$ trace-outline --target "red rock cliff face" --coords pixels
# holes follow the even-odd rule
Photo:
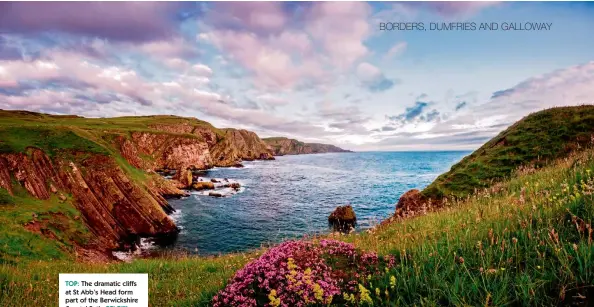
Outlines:
[[[274,159],[272,152],[264,142],[253,132],[245,130],[229,129],[225,129],[225,135],[219,142],[212,147],[211,152],[213,163],[217,166],[231,166],[243,160],[255,160],[259,159],[264,160],[269,160]]]
[[[274,159],[272,152],[264,142],[253,132],[245,130],[225,129],[221,135],[207,127],[193,126],[189,124],[160,125],[150,127],[167,133],[145,132],[132,132],[129,137],[118,135],[114,141],[114,145],[118,148],[123,157],[133,166],[147,170],[166,169],[173,169],[184,170],[188,168],[197,169],[207,169],[214,166],[232,166],[244,160],[269,159]]]
[[[56,158],[53,162],[42,150],[32,149],[28,153],[0,154],[0,185],[12,194],[11,175],[33,196],[39,199],[48,199],[54,193],[64,193],[72,195],[75,205],[80,212],[89,228],[95,235],[102,248],[111,249],[122,247],[124,243],[141,236],[159,236],[177,233],[177,227],[164,211],[169,207],[161,194],[165,191],[169,193],[182,193],[172,188],[157,188],[143,185],[131,181],[111,157],[96,155],[88,157],[76,157],[85,153],[75,154],[73,159]]]
[[[185,137],[181,135],[153,133],[147,132],[132,132],[129,138],[122,136],[116,137],[115,142],[122,155],[129,163],[138,168],[147,170],[164,169],[184,169],[188,168],[205,169],[212,166],[212,162],[208,143],[199,138]],[[147,157],[143,160],[142,156]]]

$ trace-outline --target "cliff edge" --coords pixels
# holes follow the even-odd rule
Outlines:
[[[77,116],[59,116],[23,111],[0,111],[0,221],[6,221],[15,232],[1,232],[0,236],[7,236],[6,241],[16,243],[0,247],[0,252],[5,255],[18,254],[27,249],[30,255],[50,255],[44,248],[52,248],[56,257],[73,252],[93,250],[105,254],[112,250],[133,248],[141,237],[168,237],[177,235],[178,229],[168,214],[174,211],[165,198],[186,195],[174,182],[157,175],[156,171],[165,169],[180,171],[238,165],[242,160],[274,159],[272,152],[256,134],[247,130],[218,129],[206,122],[191,118],[168,116],[122,117],[114,118],[85,118]],[[31,242],[29,246],[17,243],[21,239]],[[39,237],[30,241],[31,235]]]

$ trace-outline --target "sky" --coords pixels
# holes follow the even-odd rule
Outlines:
[[[262,137],[284,136],[310,142],[330,143],[347,149],[366,151],[415,150],[470,150],[478,147],[514,122],[533,112],[551,107],[594,103],[594,4],[575,2],[281,2],[73,2],[0,2],[0,108],[27,110],[55,114],[74,114],[90,117],[167,114],[199,118],[221,128],[230,127],[252,130]],[[441,24],[452,23],[474,23],[475,29],[445,30]],[[480,30],[480,23],[499,25],[498,30]],[[550,25],[539,30],[528,30],[526,24]],[[385,23],[401,25],[401,29],[385,30]],[[412,23],[423,23],[425,30],[409,29]]]

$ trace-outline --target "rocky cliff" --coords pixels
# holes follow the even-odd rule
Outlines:
[[[214,166],[225,167],[237,165],[244,161],[274,159],[272,152],[262,140],[253,132],[245,130],[227,129],[217,130],[194,126],[183,123],[178,125],[159,125],[151,127],[157,130],[151,132],[139,131],[130,132],[126,135],[107,136],[113,140],[113,144],[128,161],[133,166],[147,170],[170,169],[184,170],[189,168],[194,169],[207,169]]]
[[[282,137],[275,137],[271,138],[264,138],[262,139],[268,146],[273,153],[277,156],[286,155],[309,154],[321,153],[338,152],[350,152],[349,150],[345,150],[336,146],[327,144],[311,143],[306,143],[293,139],[286,138]]]
[[[17,185],[23,187],[30,195],[39,200],[48,200],[54,193],[64,202],[70,197],[90,230],[95,236],[97,245],[106,250],[129,247],[139,237],[175,235],[178,229],[166,213],[172,210],[163,196],[165,194],[184,194],[173,187],[166,187],[163,182],[154,181],[147,184],[133,181],[119,166],[112,157],[81,152],[70,152],[68,156],[52,159],[40,149],[30,148],[25,152],[4,154],[0,155],[0,185],[12,196]]]
[[[190,169],[206,169],[216,166],[234,166],[244,160],[273,159],[273,153],[255,133],[246,130],[218,129],[208,123],[192,118],[165,116],[102,118],[65,117],[29,112],[0,110],[0,187],[6,191],[8,199],[0,199],[0,204],[28,197],[38,202],[40,210],[28,214],[29,218],[22,226],[27,229],[28,223],[37,223],[35,216],[52,214],[43,210],[44,204],[58,198],[61,203],[74,205],[87,228],[93,233],[94,247],[106,251],[122,248],[130,248],[139,237],[159,237],[175,235],[179,231],[167,214],[173,211],[164,197],[178,197],[186,194],[177,188],[177,183],[158,176],[155,171],[164,169],[182,171]],[[40,232],[49,239],[59,237],[47,227]],[[30,196],[24,196],[18,191],[24,191]]]

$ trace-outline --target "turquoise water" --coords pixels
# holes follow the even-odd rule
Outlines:
[[[182,230],[173,246],[202,254],[215,254],[247,250],[288,238],[300,237],[309,234],[329,232],[327,218],[337,205],[352,204],[358,219],[357,229],[364,229],[372,226],[393,213],[396,202],[401,194],[412,188],[424,188],[440,174],[447,170],[469,152],[451,152],[379,152],[335,153],[308,155],[282,156],[273,161],[244,162],[245,168],[216,168],[202,173],[203,180],[226,178],[241,183],[242,188],[239,193],[220,198],[195,193],[189,197],[169,201],[177,211],[173,217]]]

